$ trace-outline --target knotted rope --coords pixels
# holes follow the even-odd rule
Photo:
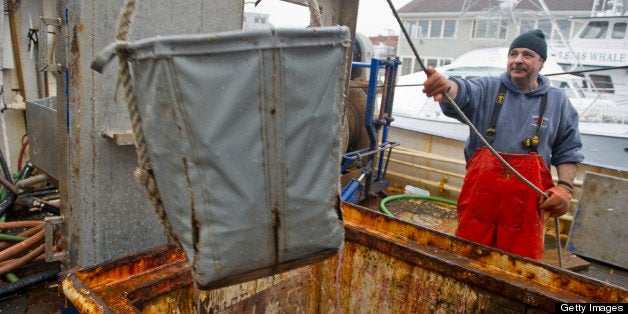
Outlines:
[[[308,0],[308,5],[310,12],[310,21],[312,27],[318,27],[322,26],[322,19],[319,7],[317,1],[318,0]]]
[[[138,166],[134,172],[134,176],[137,182],[145,187],[149,198],[155,209],[156,213],[172,238],[177,239],[176,234],[168,221],[166,212],[162,202],[156,180],[149,160],[145,138],[141,125],[141,120],[134,91],[130,70],[129,61],[129,54],[125,44],[128,40],[132,18],[133,18],[136,4],[136,0],[126,0],[119,17],[116,34],[116,40],[121,43],[117,46],[117,54],[119,58],[119,82],[123,87],[124,96],[128,109],[135,140],[135,145],[138,162]]]

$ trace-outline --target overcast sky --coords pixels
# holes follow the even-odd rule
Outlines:
[[[357,31],[368,36],[387,35],[392,31],[395,35],[399,35],[400,29],[387,1],[385,0],[360,0],[357,24]],[[297,5],[279,0],[262,0],[257,7],[254,6],[255,0],[245,0],[244,10],[248,12],[257,12],[270,14],[269,22],[276,27],[306,27],[309,23],[309,12],[307,7]],[[393,5],[397,10],[412,0],[392,0]]]

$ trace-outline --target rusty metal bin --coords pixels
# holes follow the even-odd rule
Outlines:
[[[61,288],[66,298],[82,313],[340,313],[374,312],[407,313],[445,312],[498,313],[508,310],[512,312],[553,312],[557,303],[628,302],[628,291],[622,287],[580,276],[573,272],[560,269],[387,216],[368,209],[345,203],[343,209],[346,240],[340,252],[331,258],[272,276],[211,290],[197,290],[194,286],[191,273],[183,252],[171,246],[163,246],[84,268],[75,268],[62,275]]]

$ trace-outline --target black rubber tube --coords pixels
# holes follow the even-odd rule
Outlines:
[[[17,198],[15,194],[9,192],[6,198],[3,199],[0,203],[0,216],[4,215],[9,207],[11,207],[14,203],[16,199]]]
[[[58,188],[54,187],[46,187],[41,189],[33,190],[28,190],[30,191],[24,193],[24,195],[28,195],[34,197],[38,197],[45,196],[51,194],[58,194],[59,192]]]
[[[0,201],[0,216],[4,215],[8,208],[13,205],[17,197],[16,195],[12,193],[8,193],[7,197]],[[10,170],[9,170],[5,159],[4,156],[0,150],[0,166],[3,172],[3,174],[5,178],[9,183],[13,184],[12,176],[11,175]]]
[[[0,287],[0,298],[4,298],[19,292],[38,283],[51,279],[56,278],[61,271],[61,266],[58,264],[52,268],[24,277],[19,280]]]
[[[0,202],[0,216],[4,215],[8,208],[12,206],[16,200],[18,196],[13,193],[9,193],[7,197]],[[18,179],[15,181],[17,182],[31,176],[31,175],[34,170],[34,165],[31,163],[27,163],[19,174]],[[10,173],[5,172],[5,177],[9,183],[13,184],[13,182]],[[6,165],[4,158],[0,151],[0,163]],[[4,165],[3,167],[2,167],[4,172]],[[8,173],[8,177],[6,176]]]
[[[42,209],[45,211],[47,211],[55,215],[60,215],[60,209],[47,203],[43,203],[43,205]]]
[[[0,166],[3,172],[4,176],[7,180],[9,182],[12,184],[13,184],[12,177],[5,158],[0,149]]]

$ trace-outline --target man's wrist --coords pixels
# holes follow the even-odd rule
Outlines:
[[[571,191],[573,188],[572,184],[569,183],[569,182],[562,180],[558,180],[557,184],[560,185],[562,185],[570,189]]]

